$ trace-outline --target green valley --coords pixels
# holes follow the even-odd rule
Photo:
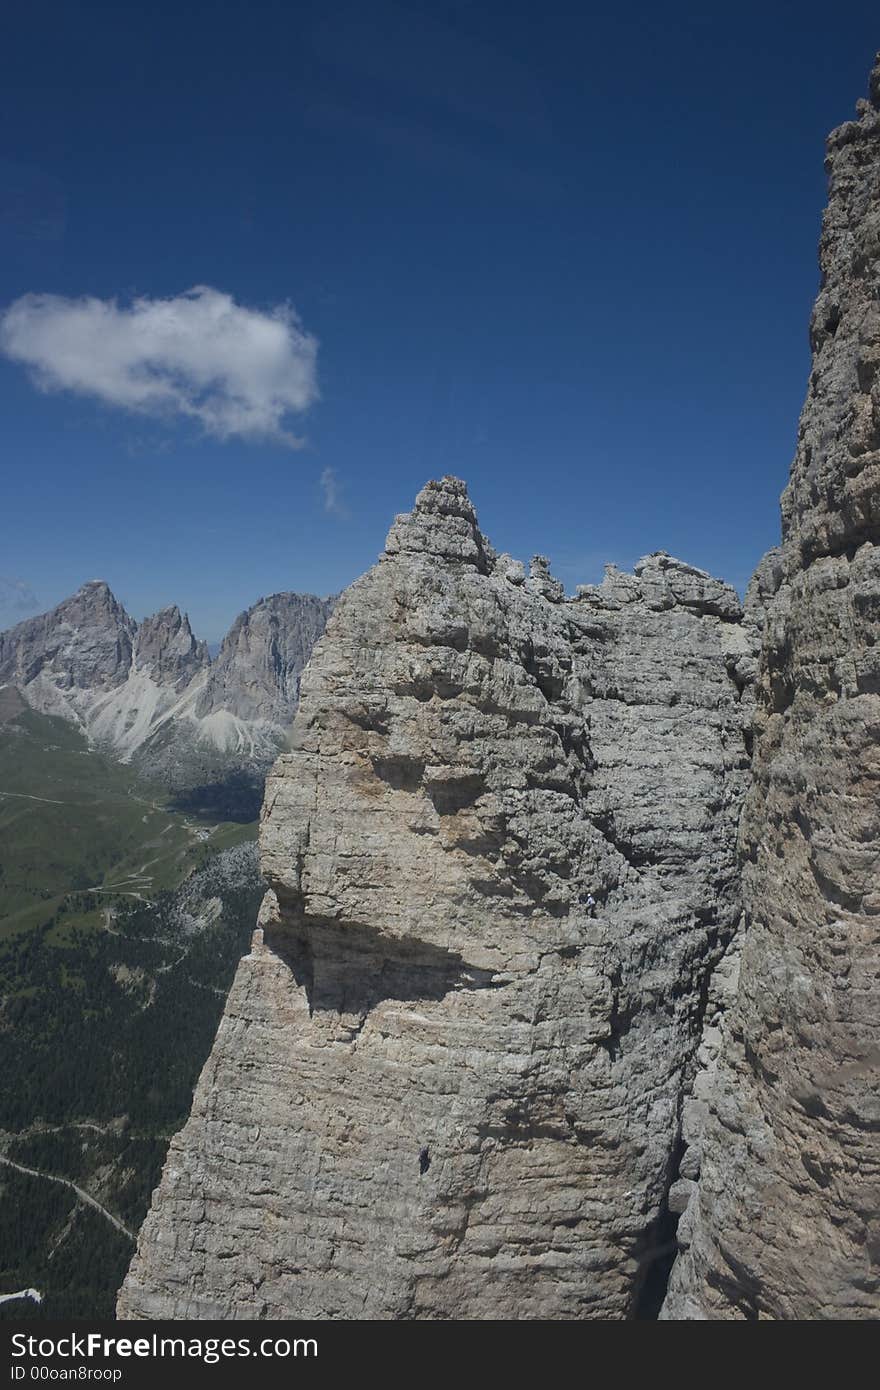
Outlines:
[[[256,825],[216,821],[169,807],[164,790],[92,748],[72,725],[34,712],[10,688],[0,692],[0,1097],[0,1294],[33,1286],[44,1301],[0,1303],[0,1317],[108,1317],[170,1139],[188,1114],[193,1086],[210,1047],[236,963],[247,947],[261,894],[254,842]]]

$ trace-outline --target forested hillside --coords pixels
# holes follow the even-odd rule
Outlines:
[[[193,1084],[210,1047],[236,962],[249,941],[261,892],[251,825],[219,824],[167,808],[160,791],[89,747],[70,726],[6,701],[0,726],[0,1118],[0,1295],[34,1287],[44,1299],[0,1303],[0,1317],[109,1317],[170,1138],[188,1114]]]

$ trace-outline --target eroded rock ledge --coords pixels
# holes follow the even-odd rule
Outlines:
[[[741,919],[735,836],[747,775],[758,625],[728,586],[660,552],[568,600],[540,557],[529,573],[482,537],[463,482],[448,477],[423,489],[411,514],[397,518],[379,564],[344,594],[304,676],[291,751],[278,760],[267,786],[261,829],[262,868],[270,886],[251,953],[242,962],[187,1125],[174,1142],[118,1306],[124,1317],[621,1318],[632,1314],[657,1253],[656,1230],[679,1151],[683,1101],[694,1070],[710,983]]]

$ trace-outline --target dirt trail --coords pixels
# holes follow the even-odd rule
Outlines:
[[[74,1191],[81,1200],[98,1212],[122,1234],[126,1236],[132,1243],[136,1242],[136,1235],[131,1231],[115,1216],[103,1206],[93,1197],[71,1180],[37,1170],[16,1162],[0,1154],[0,1163],[10,1167],[24,1174],[62,1185]]]

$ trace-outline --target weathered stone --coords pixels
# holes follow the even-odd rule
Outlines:
[[[696,1182],[685,1177],[679,1177],[671,1186],[668,1195],[667,1202],[669,1210],[675,1214],[681,1214],[685,1212],[696,1189]]]
[[[290,751],[279,758],[267,785],[261,831],[262,868],[270,886],[252,953],[242,962],[187,1125],[174,1142],[118,1306],[125,1317],[626,1317],[635,1309],[666,1199],[686,1088],[700,1039],[705,988],[741,917],[734,839],[747,770],[738,661],[754,658],[755,636],[732,589],[660,553],[568,601],[540,557],[528,577],[484,541],[463,484],[450,477],[424,488],[411,515],[396,518],[381,562],[343,595],[306,671]]]

